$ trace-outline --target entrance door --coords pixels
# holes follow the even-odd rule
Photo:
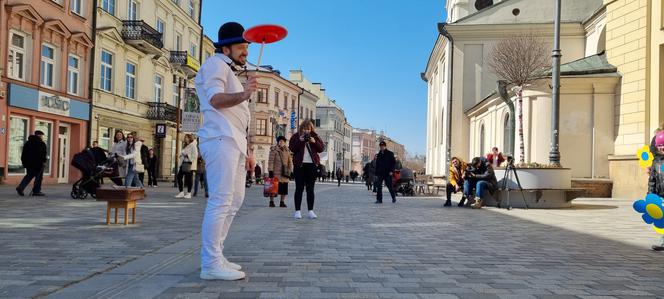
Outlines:
[[[64,124],[60,124],[58,131],[58,152],[59,156],[58,165],[58,173],[57,177],[58,183],[68,183],[69,167],[70,153],[69,126]]]

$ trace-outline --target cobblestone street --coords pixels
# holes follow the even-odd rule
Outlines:
[[[226,257],[244,267],[248,278],[236,282],[204,281],[199,279],[199,259],[200,227],[205,200],[201,197],[186,200],[173,198],[174,190],[164,182],[161,187],[148,189],[148,198],[138,204],[136,225],[105,225],[105,202],[69,200],[69,186],[45,186],[45,198],[18,197],[11,186],[0,187],[0,298],[42,297],[63,298],[536,298],[623,298],[664,296],[664,256],[648,249],[657,237],[631,208],[632,200],[576,200],[573,208],[557,210],[524,210],[443,208],[440,197],[399,198],[396,204],[375,205],[373,196],[361,185],[317,184],[316,220],[292,218],[292,195],[286,208],[268,208],[260,187],[252,187],[226,241]]]

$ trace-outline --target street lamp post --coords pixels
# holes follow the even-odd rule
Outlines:
[[[552,166],[561,167],[560,160],[561,158],[559,150],[559,125],[560,103],[560,66],[561,62],[560,35],[561,9],[561,0],[556,0],[554,28],[554,47],[552,55],[553,64],[552,75],[552,83],[553,87],[552,94],[552,125],[551,148],[549,156],[549,162]]]

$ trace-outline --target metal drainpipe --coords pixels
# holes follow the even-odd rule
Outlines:
[[[97,1],[92,1],[93,5],[92,10],[92,29],[93,27],[92,36],[92,47],[90,51],[89,58],[89,77],[88,88],[89,110],[89,121],[87,129],[87,135],[90,140],[88,140],[88,145],[91,145],[91,140],[93,139],[92,132],[93,111],[93,107],[94,77],[94,64],[96,53],[95,54],[96,48],[97,20]],[[97,129],[99,125],[99,120],[97,118]]]
[[[446,149],[446,160],[445,169],[446,177],[448,180],[450,175],[449,170],[449,166],[451,158],[452,126],[452,110],[453,80],[453,73],[452,75],[454,56],[454,41],[451,35],[446,29],[447,23],[443,22],[444,23],[438,23],[438,30],[441,35],[448,39],[450,51],[449,50],[448,68],[447,72],[448,78],[448,92],[447,115],[447,124]]]

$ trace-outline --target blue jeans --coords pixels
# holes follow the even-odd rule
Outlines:
[[[134,168],[136,166],[133,164],[129,163],[127,167],[127,174],[125,180],[125,186],[128,187],[132,186],[137,187],[143,187],[143,185],[139,179],[139,178]]]
[[[477,181],[472,179],[469,179],[464,182],[464,189],[463,191],[467,198],[472,198],[473,196],[472,192],[475,188],[475,196],[476,198],[481,200],[483,196],[488,189],[489,187],[489,183],[483,180],[481,180]],[[473,188],[470,187],[474,185],[474,188]]]

